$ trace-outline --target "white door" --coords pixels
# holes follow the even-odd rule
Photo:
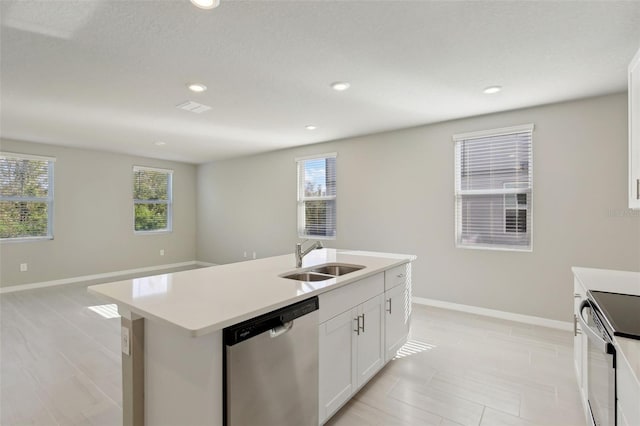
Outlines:
[[[321,424],[348,400],[355,391],[356,387],[356,373],[353,361],[356,349],[357,309],[353,308],[319,325],[319,400],[319,419]]]
[[[410,323],[410,301],[406,283],[394,287],[385,293],[385,361],[392,359],[400,348],[406,343],[409,331]]]
[[[358,312],[360,319],[360,333],[357,337],[358,341],[357,350],[357,384],[358,388],[367,382],[384,364],[384,339],[383,334],[384,328],[383,323],[384,319],[383,314],[384,294],[379,295],[359,305]]]

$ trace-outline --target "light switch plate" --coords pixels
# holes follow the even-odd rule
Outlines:
[[[121,347],[122,353],[128,356],[130,355],[130,339],[129,328],[122,326],[121,329]]]

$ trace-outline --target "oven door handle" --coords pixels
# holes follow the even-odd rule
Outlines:
[[[602,353],[608,353],[609,349],[609,343],[604,340],[601,336],[592,330],[592,328],[587,325],[587,321],[584,319],[583,314],[584,309],[587,308],[594,309],[588,300],[584,300],[580,305],[578,315],[578,319],[581,325],[583,332],[587,334],[588,338],[595,344],[598,346]]]

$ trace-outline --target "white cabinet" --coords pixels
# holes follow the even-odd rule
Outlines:
[[[583,335],[580,324],[578,320],[579,310],[582,301],[587,299],[586,291],[576,277],[574,280],[574,314],[573,318],[574,334],[574,363],[576,372],[576,376],[585,414],[585,418],[590,418],[590,414],[588,410],[588,390],[587,383],[588,379],[587,356],[587,336]]]
[[[629,208],[640,209],[640,51],[639,49],[629,66],[628,81],[629,123]]]
[[[410,328],[411,298],[410,289],[406,280],[404,282],[390,289],[385,292],[385,361],[391,360],[396,354],[399,349],[406,343]]]
[[[351,396],[380,370],[384,363],[383,338],[383,295],[381,294],[325,322],[320,324],[319,359],[319,395],[320,399],[319,408],[319,416],[321,423],[341,407]]]
[[[409,331],[411,295],[408,274],[410,270],[410,264],[406,264],[328,292],[319,295],[320,308],[319,343],[319,414],[320,424],[324,423],[339,409],[391,359],[397,350],[406,340]]]
[[[356,319],[360,322],[357,334],[356,364],[357,378],[357,387],[360,388],[380,370],[384,363],[384,327],[383,304],[383,295],[379,295],[369,300],[358,307]]]
[[[319,396],[320,400],[319,409],[319,418],[321,423],[342,406],[351,396],[357,387],[357,377],[353,362],[356,351],[356,332],[357,322],[355,310],[350,310],[320,324],[319,349]]]
[[[343,287],[320,295],[319,356],[319,417],[321,425],[325,421],[350,399],[353,394],[381,369],[384,363],[384,317],[383,312],[384,274],[380,273]]]

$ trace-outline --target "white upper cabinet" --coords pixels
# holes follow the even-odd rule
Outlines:
[[[629,66],[628,87],[629,111],[629,208],[640,209],[640,49],[636,54]]]

